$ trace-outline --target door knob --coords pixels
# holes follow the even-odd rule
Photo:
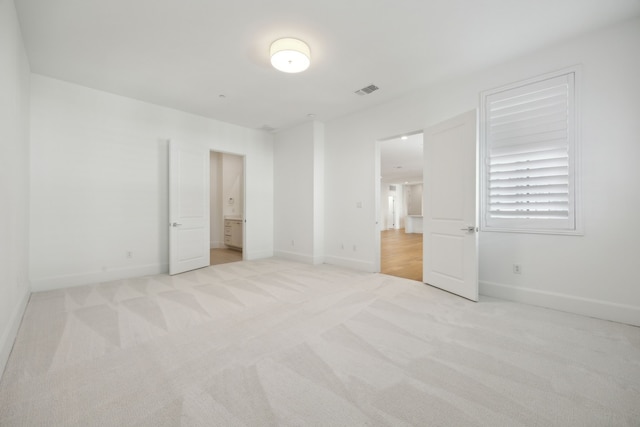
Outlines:
[[[173,227],[177,227],[182,225],[182,224],[175,222],[174,222],[170,224]]]
[[[468,226],[464,228],[459,229],[462,231],[470,232],[474,232],[475,231],[475,227],[473,226]]]

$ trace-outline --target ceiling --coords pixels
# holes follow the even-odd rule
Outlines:
[[[401,137],[380,141],[381,176],[384,183],[394,183],[401,184],[406,182],[411,183],[422,182],[423,172],[423,132],[418,134],[408,135],[404,141]]]
[[[32,71],[38,74],[252,128],[282,129],[314,118],[325,121],[388,101],[447,77],[471,72],[599,27],[640,15],[640,0],[269,0],[215,1],[211,0],[15,0]],[[311,66],[307,71],[294,75],[281,73],[271,67],[268,54],[270,43],[281,37],[297,37],[311,46]],[[372,84],[381,89],[366,96],[355,95],[354,91]]]

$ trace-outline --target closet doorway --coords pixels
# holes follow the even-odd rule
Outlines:
[[[244,185],[245,179],[245,157],[233,154],[211,151],[210,158],[210,265],[214,265],[240,261],[243,259],[243,251],[245,239],[245,189]]]

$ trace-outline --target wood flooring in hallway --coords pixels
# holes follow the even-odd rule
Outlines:
[[[224,248],[218,248],[214,249],[210,249],[210,265],[216,265],[229,263],[234,262],[242,261],[242,252],[240,251]]]
[[[381,273],[414,280],[422,282],[423,268],[423,235],[416,233],[405,233],[405,229],[389,229],[381,232]]]

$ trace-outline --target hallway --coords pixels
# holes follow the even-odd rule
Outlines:
[[[389,229],[381,232],[381,273],[418,281],[422,282],[423,270],[423,259],[422,234],[414,233],[405,233],[405,229]]]
[[[229,263],[234,262],[242,261],[242,251],[239,251],[226,248],[211,248],[210,251],[210,265],[216,265]]]

